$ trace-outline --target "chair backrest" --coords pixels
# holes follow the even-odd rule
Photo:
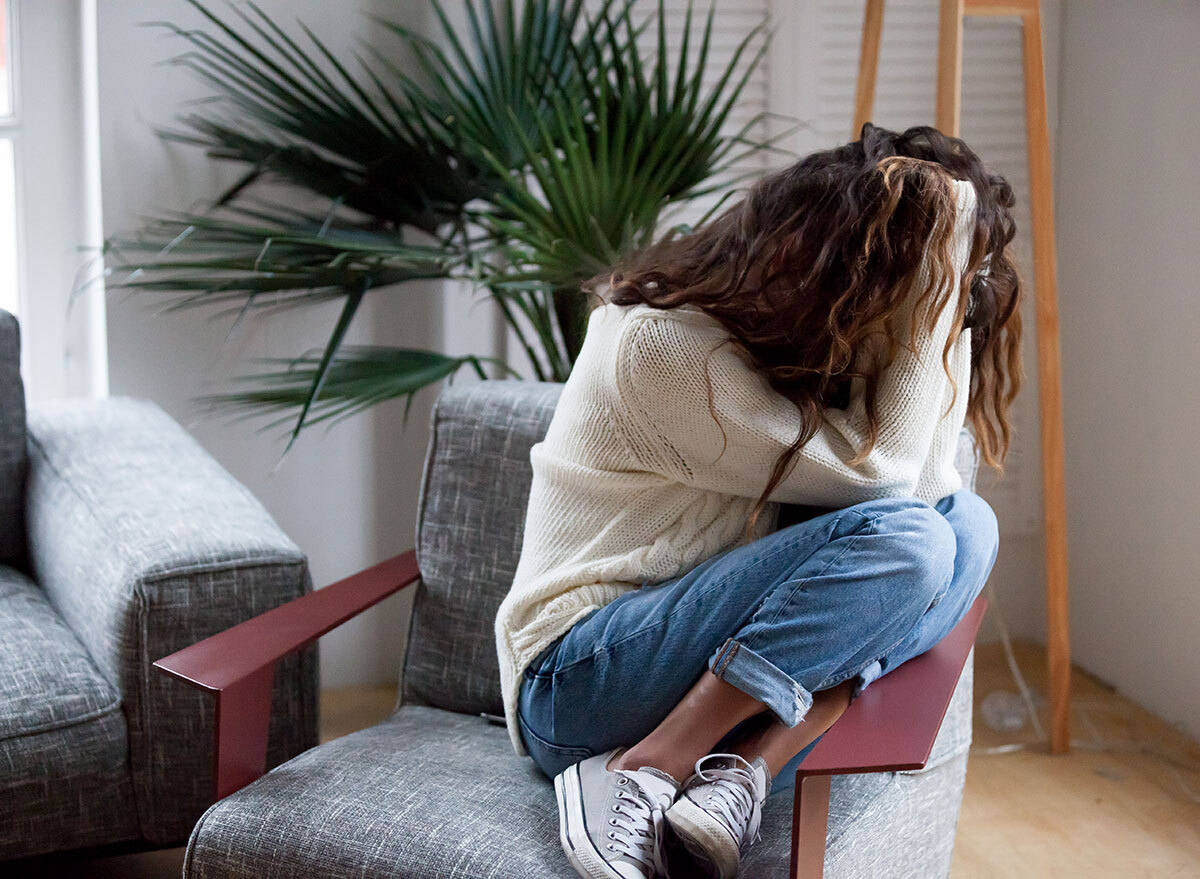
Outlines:
[[[20,372],[20,349],[19,328],[16,317],[0,309],[0,564],[21,564],[25,558],[24,495],[27,460],[26,416],[24,390]]]
[[[446,387],[433,409],[431,432],[419,497],[416,545],[422,578],[415,600],[401,689],[401,700],[465,712],[502,713],[494,624],[497,608],[511,586],[519,557],[531,477],[530,450],[545,434],[562,388],[561,384],[512,381],[490,381]]]
[[[545,434],[561,391],[561,384],[508,381],[489,381],[444,389],[434,408],[431,434],[418,503],[417,550],[422,579],[417,589],[400,694],[402,701],[470,713],[502,713],[494,630],[495,615],[513,580],[520,551],[531,477],[530,450]],[[973,486],[977,459],[969,432],[963,430],[956,462],[967,486]]]

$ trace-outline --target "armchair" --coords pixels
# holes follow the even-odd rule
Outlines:
[[[62,401],[25,408],[19,365],[17,322],[0,311],[0,660],[0,861],[108,844],[165,845],[185,840],[211,796],[213,710],[208,699],[153,672],[152,660],[311,591],[306,559],[257,502],[167,415],[150,403],[124,399]],[[316,742],[316,657],[312,652],[289,656],[278,669],[265,763],[274,766]]]
[[[515,758],[502,724],[492,620],[515,571],[530,480],[529,449],[543,436],[558,398],[560,385],[493,381],[445,390],[437,402],[419,499],[416,549],[156,662],[164,672],[216,696],[218,707],[216,802],[196,824],[185,860],[184,879],[263,879],[292,876],[504,879],[508,877],[575,877],[560,848],[553,788],[529,760]],[[760,842],[744,866],[747,877],[934,877],[947,875],[964,778],[971,719],[971,646],[985,607],[981,601],[943,643],[872,685],[801,763],[794,793],[768,797]],[[261,754],[270,715],[264,695],[274,662],[387,595],[412,585],[417,591],[396,711],[382,724],[319,746],[264,775]],[[964,433],[960,469],[973,480],[976,463],[969,435]]]

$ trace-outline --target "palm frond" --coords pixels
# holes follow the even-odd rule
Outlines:
[[[462,260],[457,253],[438,246],[407,245],[393,235],[293,212],[280,215],[244,209],[229,209],[209,215],[186,214],[154,220],[134,234],[114,237],[109,243],[111,288],[165,294],[169,311],[202,306],[261,308],[301,305],[349,295],[358,288],[375,289],[418,279],[449,278]]]
[[[666,5],[636,19],[634,0],[462,0],[465,26],[456,28],[443,0],[430,0],[434,34],[419,34],[395,22],[378,21],[396,40],[396,52],[369,47],[343,58],[306,25],[289,33],[251,0],[217,15],[208,0],[185,0],[204,20],[199,28],[163,24],[185,47],[169,63],[188,70],[209,86],[213,97],[182,114],[162,136],[205,150],[212,159],[241,166],[239,177],[205,209],[149,219],[141,229],[106,243],[111,287],[150,296],[165,312],[207,306],[239,323],[246,315],[337,300],[342,308],[322,350],[245,381],[222,401],[243,410],[283,414],[292,422],[289,445],[308,425],[352,414],[388,398],[405,397],[468,366],[484,377],[484,357],[452,357],[413,349],[347,348],[343,343],[367,296],[430,277],[469,279],[496,304],[541,378],[565,381],[581,348],[589,306],[579,286],[660,234],[667,212],[688,205],[750,172],[746,160],[775,147],[755,120],[730,132],[732,114],[766,48],[762,27],[744,34],[727,62],[714,70],[714,8],[701,17],[685,11],[681,47],[668,38]],[[262,201],[267,181],[287,204]]]
[[[420,349],[380,346],[345,346],[326,363],[325,351],[311,352],[294,359],[270,358],[258,361],[271,370],[235,378],[236,390],[201,398],[203,402],[218,408],[252,415],[273,414],[279,416],[268,427],[277,427],[294,422],[296,409],[309,404],[308,426],[348,417],[380,403],[395,399],[405,399],[408,405],[419,390],[456,375],[463,367],[469,367],[483,377],[487,377],[484,366],[490,364],[498,374],[512,374],[507,366],[491,358],[468,356],[454,357]],[[312,389],[322,375],[319,392],[313,397]]]
[[[750,126],[732,136],[726,130],[727,120],[752,71],[760,62],[766,44],[760,27],[744,36],[711,86],[704,86],[715,14],[711,9],[698,34],[690,13],[685,18],[682,50],[674,61],[668,56],[665,11],[660,0],[657,22],[659,51],[649,64],[642,62],[637,38],[643,26],[636,25],[627,6],[615,17],[600,14],[600,24],[573,57],[578,78],[588,81],[581,105],[572,94],[554,94],[549,99],[550,109],[531,136],[512,126],[520,145],[520,164],[528,172],[507,174],[494,201],[499,209],[485,220],[511,268],[503,282],[537,282],[555,288],[574,288],[655,236],[664,209],[708,193],[705,186],[772,142],[752,137]],[[505,159],[489,152],[486,157],[498,176],[505,170]],[[694,56],[687,50],[693,39],[700,43]]]
[[[402,89],[365,63],[362,81],[337,60],[333,52],[312,31],[305,29],[306,48],[280,28],[254,3],[232,8],[247,36],[234,23],[213,13],[201,0],[187,0],[209,23],[212,32],[161,24],[190,47],[170,60],[170,64],[188,69],[211,87],[218,100],[178,119],[175,127],[162,132],[166,137],[203,147],[212,158],[250,165],[249,175],[241,187],[267,176],[328,197],[391,226],[410,225],[433,233],[443,223],[453,222],[464,205],[481,195],[480,170],[463,161],[439,138],[432,138]]]

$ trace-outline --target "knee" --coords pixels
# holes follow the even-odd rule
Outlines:
[[[880,514],[874,524],[874,532],[882,537],[887,558],[885,569],[889,585],[884,591],[897,603],[896,612],[908,610],[923,614],[945,590],[953,577],[956,548],[956,534],[949,522],[937,509],[919,500],[909,498]]]
[[[971,491],[959,491],[944,499],[938,506],[953,530],[956,542],[957,564],[966,573],[967,569],[979,568],[985,577],[996,560],[999,544],[998,523],[994,511],[983,498]]]

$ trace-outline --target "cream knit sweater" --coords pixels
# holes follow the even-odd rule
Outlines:
[[[592,311],[584,343],[543,441],[531,448],[533,476],[520,559],[511,590],[499,608],[495,626],[507,727],[518,755],[526,754],[515,718],[523,669],[546,647],[581,618],[642,583],[667,580],[736,545],[779,454],[799,435],[798,410],[743,359],[718,321],[690,304],[669,310],[607,304]],[[853,388],[848,409],[826,409],[825,422],[799,453],[756,524],[756,538],[774,531],[779,502],[841,507],[886,496],[914,496],[932,503],[962,487],[954,462],[958,434],[964,422],[970,377],[970,330],[964,330],[950,347],[947,376],[941,357],[956,315],[957,293],[949,300],[932,332],[920,332],[914,352],[902,348],[879,382],[877,405],[881,428],[874,450],[858,465],[847,464],[864,445],[866,419],[859,389]],[[953,258],[957,291],[970,249],[975,199],[973,185],[959,182]],[[717,424],[710,412],[704,369],[710,377]]]

